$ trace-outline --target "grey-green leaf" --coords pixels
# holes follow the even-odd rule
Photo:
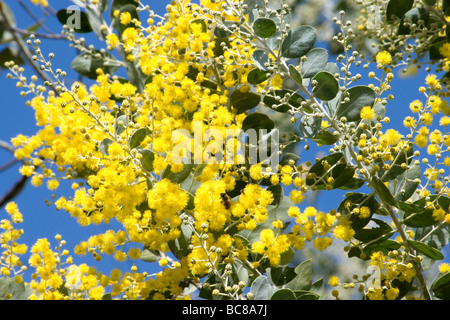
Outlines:
[[[0,300],[27,300],[32,293],[32,289],[27,285],[23,283],[17,283],[14,278],[2,277],[0,280]],[[11,295],[11,297],[7,299],[7,295]]]
[[[397,202],[389,190],[385,185],[378,177],[374,176],[372,178],[373,186],[375,190],[380,198],[382,200],[391,205],[396,206]]]
[[[133,149],[139,147],[140,145],[144,140],[147,134],[147,129],[145,128],[140,128],[132,134],[129,141],[129,145],[130,149]]]
[[[313,95],[319,99],[325,101],[329,101],[335,98],[339,91],[339,84],[336,78],[330,73],[325,71],[321,71],[314,76],[313,81],[316,81],[317,83],[312,90]]]
[[[267,51],[263,50],[255,50],[252,55],[253,61],[258,69],[265,70],[267,70],[266,62],[267,64],[269,61],[269,59]]]
[[[314,48],[306,54],[306,59],[302,66],[301,71],[303,78],[310,78],[317,74],[318,72],[323,71],[326,66],[328,62],[328,54],[326,49],[320,48]]]
[[[139,152],[142,154],[141,162],[142,166],[146,171],[151,172],[153,171],[153,162],[155,157],[154,152],[148,149],[144,149]]]
[[[392,22],[396,19],[402,19],[405,14],[412,8],[414,1],[415,0],[390,0],[387,6],[386,11],[386,17],[388,22]]]
[[[89,20],[90,26],[91,24],[92,29],[98,38],[100,40],[104,40],[103,28],[102,27],[101,14],[97,11],[96,6],[95,6],[91,4],[90,5],[86,5],[86,12]]]
[[[249,91],[247,92],[241,92],[240,90],[236,90],[231,94],[230,99],[232,106],[236,109],[237,113],[237,114],[241,114],[247,110],[255,108],[260,102],[261,101],[261,97],[257,94]]]
[[[277,27],[275,23],[272,19],[264,18],[259,18],[254,21],[253,25],[253,29],[256,35],[262,38],[269,38],[273,36],[276,32],[277,31]]]
[[[281,47],[281,55],[286,58],[292,58],[290,59],[300,58],[311,50],[314,46],[316,39],[316,29],[310,26],[300,26],[294,29],[289,31],[286,37],[283,41]]]
[[[273,129],[275,125],[274,121],[272,120],[265,114],[255,112],[247,116],[244,120],[242,124],[242,130],[246,131],[249,129],[253,129],[257,130],[261,129],[265,129],[269,131]]]
[[[140,258],[140,260],[147,262],[155,262],[159,260],[159,259],[158,255],[157,255],[148,249],[144,249],[141,253]]]
[[[267,80],[268,79],[267,72],[258,68],[254,68],[256,69],[253,69],[248,73],[247,78],[248,83],[253,84],[258,84],[263,82]]]
[[[76,57],[72,62],[71,66],[73,70],[74,70],[84,77],[91,79],[96,79],[98,75],[97,74],[96,70],[100,68],[106,73],[111,75],[118,70],[118,64],[114,64],[109,61],[117,61],[110,53],[106,53],[102,57],[98,58],[86,53],[82,53]]]
[[[300,264],[295,268],[295,272],[297,275],[295,278],[285,285],[285,287],[294,290],[292,291],[303,290],[309,290],[310,287],[312,282],[312,262],[310,259],[305,261]]]
[[[362,108],[366,106],[373,107],[376,99],[376,95],[375,91],[367,86],[360,85],[351,88],[345,91],[342,98],[343,100],[338,107],[337,112],[337,116],[339,120],[342,117],[346,117],[348,121],[356,121],[360,120],[360,113]],[[348,97],[348,101],[344,101],[346,97]]]
[[[276,286],[272,285],[267,277],[263,275],[261,275],[254,280],[251,286],[250,291],[253,295],[253,299],[256,300],[269,300],[277,289]]]
[[[407,240],[408,244],[414,249],[418,252],[423,254],[429,258],[430,258],[434,260],[442,260],[445,258],[444,257],[440,250],[434,248],[422,242],[411,240]]]
[[[302,84],[302,76],[301,74],[294,65],[289,65],[289,74],[294,81],[298,84]]]
[[[109,155],[108,149],[110,145],[114,142],[112,139],[106,138],[102,140],[99,145],[99,151],[104,155]]]

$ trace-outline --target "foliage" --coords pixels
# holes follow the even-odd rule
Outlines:
[[[337,287],[356,288],[364,299],[449,298],[449,265],[442,264],[434,281],[428,284],[423,269],[445,258],[440,250],[450,242],[449,223],[448,158],[450,109],[447,99],[450,46],[447,30],[450,1],[359,0],[346,3],[356,9],[348,19],[342,10],[332,20],[338,31],[332,40],[341,50],[334,63],[328,48],[321,48],[314,25],[294,25],[290,7],[286,3],[272,10],[264,0],[202,0],[198,5],[185,0],[172,1],[163,17],[156,15],[148,5],[129,0],[73,1],[82,9],[78,26],[69,25],[72,15],[63,8],[55,14],[64,26],[64,34],[80,52],[70,66],[84,78],[95,80],[67,85],[66,72],[52,66],[53,53],[46,53],[42,41],[32,34],[27,41],[44,82],[39,84],[37,75],[28,80],[17,60],[5,64],[24,96],[31,95],[28,104],[34,109],[40,130],[30,137],[20,135],[12,138],[15,157],[23,162],[21,174],[30,178],[33,185],[57,189],[61,183],[71,183],[74,193],[52,201],[56,209],[66,211],[81,225],[119,223],[121,228],[92,236],[72,249],[76,255],[113,256],[119,261],[141,260],[159,265],[163,270],[152,275],[133,266],[125,275],[116,270],[108,276],[85,264],[75,265],[59,234],[55,249],[46,238],[38,239],[32,248],[28,266],[35,269],[31,283],[24,283],[21,274],[27,270],[19,258],[28,248],[17,242],[23,232],[15,227],[23,218],[14,201],[5,206],[10,219],[2,220],[2,279],[0,289],[1,297],[40,299],[181,299],[196,295],[205,299],[274,299],[315,300],[323,297],[327,279],[334,297],[339,298]],[[293,257],[309,243],[319,252],[341,242],[349,258],[360,259],[379,272],[376,281],[369,272],[355,276],[355,282],[341,283],[336,274],[315,280],[311,259],[299,262]],[[428,65],[438,69],[425,79],[426,86],[418,88],[424,100],[411,101],[402,129],[390,127],[391,87],[395,68]],[[332,193],[341,190],[346,194],[330,213],[303,204],[307,193],[321,192]],[[299,163],[300,155],[290,152],[300,145],[307,151],[317,147],[326,153],[312,162]],[[106,45],[95,49],[77,36],[93,32]],[[376,69],[363,75],[351,73],[354,67],[376,65]],[[376,8],[378,27],[368,23],[373,17],[368,8]],[[249,134],[243,141],[229,133],[241,130]],[[280,124],[279,118],[290,120],[288,124]],[[46,7],[46,1],[35,1]],[[3,24],[9,21],[3,13]]]

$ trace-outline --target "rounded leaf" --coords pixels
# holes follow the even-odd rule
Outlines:
[[[261,113],[253,113],[249,115],[243,120],[242,126],[242,130],[247,131],[245,130],[252,129],[258,130],[261,129],[271,130],[273,129],[275,125],[273,121],[266,115]]]
[[[236,90],[231,94],[230,99],[232,106],[236,109],[237,113],[237,114],[241,114],[247,110],[255,108],[260,102],[261,101],[261,97],[257,94],[249,91],[247,92],[241,92],[240,90]]]
[[[367,86],[361,86],[356,86],[349,89],[344,92],[343,97],[348,97],[348,101],[343,100],[338,107],[337,112],[337,116],[339,120],[342,117],[346,117],[350,121],[356,121],[360,120],[360,112],[363,107],[368,106],[373,106],[376,99],[376,95],[375,91]]]
[[[286,58],[291,58],[293,59],[301,57],[310,51],[314,46],[316,39],[316,29],[310,26],[301,26],[289,31],[285,39],[283,40],[281,48],[281,55]]]
[[[331,73],[324,71],[317,73],[312,80],[318,83],[313,87],[312,92],[314,96],[321,100],[329,101],[335,98],[339,91],[339,84],[337,80]]]
[[[88,15],[84,12],[79,10],[79,7],[76,11],[75,6],[70,6],[66,9],[62,9],[57,12],[56,15],[58,19],[61,24],[66,25],[70,28],[74,30],[74,32],[81,33],[88,33],[93,31],[93,30],[89,21]]]
[[[267,38],[271,37],[276,34],[277,28],[277,27],[275,23],[272,19],[264,18],[257,18],[253,24],[253,28],[256,35],[262,38]]]
[[[140,145],[144,140],[147,134],[147,129],[145,128],[141,128],[137,130],[131,135],[129,142],[129,146],[131,150],[132,149],[139,147]]]
[[[263,82],[267,80],[268,79],[267,72],[257,68],[255,68],[248,73],[247,78],[248,83],[253,84],[258,84]]]
[[[303,78],[311,78],[319,72],[324,70],[327,65],[328,61],[328,54],[326,50],[322,48],[314,48],[306,54],[306,59],[302,66],[301,71]]]
[[[412,7],[414,2],[414,0],[390,0],[387,6],[386,11],[386,17],[388,22],[392,22],[397,18],[401,19]]]

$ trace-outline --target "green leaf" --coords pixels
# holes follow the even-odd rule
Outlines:
[[[283,188],[280,183],[279,185],[274,185],[267,188],[267,190],[271,192],[273,195],[274,200],[273,201],[270,205],[279,206],[282,200],[284,195]]]
[[[141,128],[137,130],[131,135],[131,136],[129,140],[129,145],[130,149],[133,149],[139,147],[140,145],[144,140],[147,135],[147,129],[145,128]]]
[[[238,89],[234,91],[233,92],[230,97],[230,101],[234,109],[236,110],[237,114],[240,114],[250,109],[257,107],[261,100],[261,97],[257,94],[250,91],[246,92],[242,92]]]
[[[255,68],[248,73],[247,77],[247,81],[251,84],[258,84],[263,82],[267,80],[268,78],[267,73],[268,72],[257,68]]]
[[[169,246],[172,253],[180,260],[187,256],[191,250],[189,247],[192,235],[192,229],[187,225],[183,223],[179,226],[180,234],[181,235],[177,238],[173,240],[169,241]]]
[[[422,242],[417,241],[413,240],[407,240],[408,244],[415,250],[420,253],[434,260],[442,260],[445,258],[444,257],[440,250],[434,248]]]
[[[146,171],[151,172],[153,171],[153,162],[155,157],[154,152],[148,149],[144,149],[139,151],[142,155],[141,162],[142,166]]]
[[[5,49],[0,52],[0,60],[2,63],[0,64],[0,68],[6,68],[4,64],[4,62],[9,61],[14,61],[14,63],[18,65],[22,65],[25,63],[21,55],[20,56],[20,51],[18,50],[14,47],[6,47]]]
[[[315,137],[319,132],[321,128],[322,120],[322,118],[315,117],[309,116],[304,116],[300,119],[298,128],[302,137],[311,138]]]
[[[442,3],[443,10],[446,16],[450,15],[450,0],[443,0],[443,5]]]
[[[291,289],[287,288],[276,290],[270,299],[271,300],[296,300],[296,296],[294,292]]]
[[[404,212],[404,224],[410,227],[415,228],[427,227],[436,224],[436,221],[433,216],[433,211],[429,209],[425,209],[424,207],[416,206],[416,210],[413,210],[412,205],[405,203],[398,203],[402,205],[400,207]],[[406,207],[408,207],[409,211]]]
[[[318,190],[325,190],[329,185],[333,189],[339,188],[340,189],[346,189],[346,184],[351,183],[350,189],[356,187],[361,183],[352,179],[354,175],[355,171],[354,167],[347,166],[342,153],[334,153],[323,158],[316,162],[309,170],[306,180],[306,184],[309,186],[315,185]],[[333,178],[333,181],[328,181],[329,178]]]
[[[128,5],[132,5],[136,7],[138,7],[139,3],[134,0],[113,0],[112,5],[111,3],[110,15],[112,20],[114,17],[114,13],[117,9],[118,10],[120,11],[124,6]]]
[[[2,2],[2,15],[0,15],[0,25],[2,25],[6,23],[10,25],[11,27],[15,27],[16,25],[16,20],[14,14],[8,5],[4,2]],[[5,29],[7,28],[0,28],[0,41],[12,38],[11,32],[7,30]],[[0,61],[4,62],[9,60],[0,60]],[[3,63],[1,63],[1,64],[3,68]],[[6,17],[6,22],[5,20]]]
[[[346,197],[338,206],[337,210],[341,215],[345,216],[350,214],[349,220],[351,221],[351,225],[353,230],[357,231],[361,229],[367,225],[370,221],[373,214],[377,211],[380,206],[378,202],[375,200],[374,196],[370,194],[358,193],[349,193]],[[371,213],[368,217],[364,218],[357,214],[353,214],[352,211],[356,208],[360,209],[362,206],[368,207]]]
[[[450,241],[450,224],[444,224],[439,226],[436,230],[434,226],[422,228],[416,228],[415,239],[420,240],[427,235],[427,236],[423,242],[426,244],[431,246],[437,249],[440,249],[446,246]],[[431,230],[433,232],[430,234]]]
[[[294,81],[298,84],[302,84],[303,80],[302,81],[302,76],[301,74],[294,65],[290,65],[288,66],[289,70],[289,74]]]
[[[311,50],[314,46],[316,39],[316,29],[310,26],[301,26],[289,31],[286,37],[283,41],[281,47],[281,55],[286,58],[292,58],[290,59],[300,58]]]
[[[292,160],[294,161],[294,166],[300,158],[300,156],[296,154],[292,153],[286,153],[283,157],[280,162],[280,165],[283,166],[289,164],[289,161]]]
[[[295,278],[297,274],[295,273],[294,268],[287,266],[283,267],[269,268],[267,270],[268,277],[269,276],[272,283],[279,287],[283,286]]]
[[[292,291],[303,290],[309,290],[310,287],[312,283],[312,278],[313,274],[312,269],[312,263],[311,259],[304,261],[295,268],[296,277],[285,285],[285,287],[294,290]]]
[[[247,116],[242,123],[242,129],[243,131],[247,131],[249,129],[254,129],[256,130],[265,129],[268,131],[272,130],[275,126],[275,123],[265,114],[264,114],[256,112]]]
[[[145,262],[155,262],[159,260],[159,256],[150,250],[149,249],[145,249],[141,252],[140,259],[141,260]]]
[[[397,206],[397,202],[389,190],[385,185],[378,177],[374,176],[372,178],[372,184],[380,199],[393,206]]]
[[[387,223],[381,220],[377,219],[373,219],[371,220],[379,226],[375,228],[362,228],[356,231],[354,237],[356,239],[362,242],[368,242],[381,237],[383,236],[390,237],[392,234],[393,230],[391,226]]]
[[[433,292],[436,297],[440,299],[446,300],[450,300],[450,274],[448,271],[447,273],[441,274],[441,273],[437,275],[432,284],[430,288]]]
[[[116,135],[119,135],[123,133],[126,129],[128,125],[128,118],[126,115],[122,115],[118,117],[117,118],[114,124],[114,130]]]
[[[255,50],[252,55],[252,59],[258,69],[263,70],[267,70],[268,68],[265,64],[269,62],[269,59],[267,51],[263,50]]]
[[[108,4],[109,0],[100,0],[100,8],[101,12],[105,12],[108,7]]]
[[[221,26],[217,25],[214,30],[214,33],[215,37],[222,39],[227,38],[233,34],[231,30],[233,30],[230,28],[234,25],[238,25],[236,21],[222,21]]]
[[[272,285],[267,277],[263,275],[259,275],[253,282],[250,289],[250,292],[253,293],[253,300],[270,300],[273,294],[277,289],[274,285]]]
[[[62,9],[57,12],[56,15],[58,19],[61,24],[66,25],[70,28],[72,28],[75,32],[80,33],[88,33],[93,31],[90,22],[89,24],[89,19],[87,13],[80,10],[75,10],[72,6],[67,9]]]
[[[318,72],[323,71],[328,62],[328,54],[326,49],[320,48],[314,48],[306,54],[306,61],[302,65],[301,71],[303,78],[310,78],[317,74]]]
[[[413,195],[419,184],[415,179],[420,179],[421,175],[420,165],[414,165],[410,167],[410,168],[397,178],[397,186],[393,194],[397,197],[397,199],[401,201],[405,201],[409,199]]]
[[[351,247],[348,253],[348,257],[355,257],[362,258],[360,254],[364,254],[363,260],[368,260],[373,252],[380,251],[387,255],[389,251],[400,249],[401,245],[400,243],[393,240],[387,239],[381,239],[381,240],[370,244],[363,248],[363,250],[358,246]]]
[[[334,135],[329,131],[327,129],[321,128],[317,134],[310,140],[312,140],[318,144],[323,145],[332,145],[338,141],[338,137]]]
[[[136,9],[136,6],[132,4],[128,4],[122,7],[121,7],[118,18],[120,18],[121,14],[126,12],[130,13],[131,17],[131,20],[136,19],[139,20],[139,16]],[[118,20],[115,20],[114,26],[117,30],[120,37],[121,37],[123,32],[128,28],[133,27],[134,29],[135,25],[132,20],[128,24],[124,25],[120,23],[120,19],[116,19]]]
[[[110,145],[114,142],[112,139],[106,138],[102,140],[99,145],[99,151],[104,155],[109,155],[108,149]]]
[[[339,84],[336,78],[330,73],[325,71],[321,71],[313,77],[313,81],[317,81],[317,84],[313,87],[312,92],[314,96],[321,100],[325,101],[329,101],[335,98],[339,91]]]
[[[253,29],[256,35],[262,38],[269,38],[273,36],[277,30],[277,27],[275,23],[272,19],[264,18],[259,18],[254,21],[253,25]]]
[[[390,0],[387,6],[386,11],[386,15],[387,21],[391,23],[397,19],[402,19],[407,12],[412,8],[414,1],[415,0]]]
[[[404,164],[410,164],[413,154],[413,147],[411,144],[406,151],[402,151],[401,153],[397,155],[393,154],[395,158],[394,162],[390,165],[390,167],[387,171],[381,170],[379,171],[379,175],[384,183],[385,182],[386,182],[396,178],[397,177],[401,174],[405,172],[406,168],[401,167]]]
[[[86,10],[86,13],[88,17],[89,21],[90,26],[91,25],[92,29],[100,41],[105,39],[102,29],[102,25],[103,25],[101,18],[101,14],[97,11],[96,6],[92,5],[93,4],[89,4],[85,6]]]
[[[405,14],[399,26],[398,33],[400,35],[405,35],[410,33],[411,31],[409,26],[405,24],[405,21],[407,21],[411,24],[415,24],[418,25],[419,21],[423,21],[425,25],[426,26],[427,26],[430,19],[430,15],[428,11],[425,8],[419,7],[410,10]]]
[[[169,164],[163,173],[162,178],[166,178],[177,184],[183,182],[190,174],[192,170],[193,166],[192,161],[188,161],[191,163],[182,163],[184,164],[183,169],[179,172],[174,173],[171,169],[171,165]]]
[[[113,74],[119,69],[118,64],[111,63],[111,61],[106,61],[106,59],[114,61],[118,61],[110,54],[106,53],[102,57],[98,58],[86,53],[82,53],[76,57],[72,62],[71,66],[73,70],[77,72],[81,75],[87,78],[92,79],[96,79],[98,75],[97,74],[96,70],[100,68],[106,74]],[[98,53],[100,51],[95,51]]]
[[[356,121],[360,120],[360,112],[363,107],[368,106],[373,107],[375,101],[377,96],[373,89],[366,86],[356,86],[349,89],[344,92],[343,97],[344,99],[348,94],[349,100],[347,101],[343,100],[338,107],[337,112],[337,118],[346,117],[348,121]]]
[[[320,297],[320,295],[314,292],[303,290],[296,290],[294,293],[296,297],[296,300],[305,300],[309,301],[314,300],[318,300]]]
[[[29,286],[22,283],[17,283],[14,278],[4,277],[0,277],[0,300],[27,300],[33,291]],[[6,298],[10,294],[12,298]]]

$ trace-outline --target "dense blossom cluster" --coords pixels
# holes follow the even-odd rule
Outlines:
[[[229,130],[245,129],[253,113],[237,110],[234,97],[246,97],[251,105],[252,94],[266,97],[285,88],[287,80],[295,80],[302,68],[284,69],[283,46],[269,46],[264,28],[250,35],[252,14],[238,1],[201,0],[199,5],[182,0],[171,2],[163,19],[144,6],[138,6],[141,17],[146,14],[146,23],[136,18],[128,11],[118,10],[111,12],[119,27],[117,33],[105,27],[106,51],[118,50],[124,57],[124,65],[136,67],[145,79],[129,82],[98,68],[94,85],[78,83],[66,88],[64,70],[52,70],[51,57],[45,58],[39,40],[32,37],[29,41],[36,51],[35,59],[55,78],[54,91],[37,84],[37,78],[26,79],[23,68],[8,64],[18,86],[33,96],[27,104],[34,109],[39,130],[34,136],[19,135],[10,140],[16,149],[15,157],[24,163],[20,171],[35,187],[45,184],[52,192],[62,183],[70,183],[74,194],[53,200],[54,207],[69,213],[82,226],[119,222],[121,227],[92,237],[74,247],[73,252],[81,256],[89,254],[99,261],[103,255],[111,255],[118,261],[150,260],[158,263],[162,270],[156,273],[139,272],[134,265],[129,272],[113,270],[109,276],[84,264],[75,265],[60,235],[56,236],[57,245],[54,249],[47,239],[39,239],[30,249],[29,267],[36,269],[29,284],[32,299],[103,299],[107,296],[134,299],[168,299],[188,297],[186,287],[200,288],[202,297],[251,298],[252,293],[244,294],[244,289],[269,268],[282,268],[290,262],[296,250],[302,250],[308,242],[319,252],[336,243],[343,243],[350,256],[357,256],[381,271],[381,287],[359,287],[368,299],[397,299],[420,273],[421,254],[413,255],[411,249],[417,240],[414,228],[409,228],[407,210],[414,210],[413,202],[424,200],[421,206],[429,211],[436,228],[450,222],[444,197],[450,197],[446,167],[450,166],[448,126],[450,122],[449,92],[446,83],[431,72],[419,90],[425,99],[412,101],[409,106],[412,114],[403,120],[404,129],[385,128],[391,121],[384,113],[394,97],[389,93],[398,57],[390,49],[380,50],[372,59],[379,69],[367,75],[374,82],[364,89],[373,103],[362,107],[356,112],[341,109],[327,117],[326,106],[316,98],[331,101],[320,90],[320,77],[311,80],[312,94],[304,88],[305,79],[297,83],[305,94],[296,101],[290,100],[295,94],[274,98],[279,109],[288,103],[292,123],[320,119],[316,133],[299,137],[298,141],[316,138],[317,132],[327,133],[332,142],[316,141],[319,146],[332,145],[329,157],[298,165],[296,159],[281,161],[275,172],[263,162],[242,164],[238,152],[230,162],[213,160],[224,140],[233,149],[240,148],[238,139],[227,140]],[[19,258],[29,248],[16,242],[24,232],[13,227],[23,220],[17,206],[11,202],[5,208],[11,220],[2,220],[2,274],[22,284],[21,272],[26,271]],[[304,204],[307,192],[339,188],[354,190],[365,184],[375,190],[373,196],[350,192],[336,210],[325,212]],[[345,47],[345,55],[338,58],[344,67],[326,71],[327,85],[338,79],[343,93],[354,80],[349,70],[359,53],[351,53],[350,31],[338,21],[343,32],[338,39]],[[362,228],[375,214],[391,218],[396,238],[379,250],[369,250],[385,233],[368,240],[361,235],[368,228]],[[189,151],[202,150],[200,162],[177,162],[178,156],[188,160],[189,153],[178,148],[182,140]],[[438,50],[442,56],[442,68],[447,71],[450,59],[450,44],[444,43]],[[223,139],[196,139],[194,134],[199,124],[203,137],[211,130],[219,131]],[[289,35],[290,25],[277,26],[281,38]],[[266,50],[266,64],[260,65],[255,57],[262,52]],[[352,96],[342,93],[342,104],[355,103]],[[381,230],[393,230],[387,223],[377,220]],[[340,285],[338,277],[331,277],[329,283],[333,287]],[[260,81],[254,81],[256,67],[260,68]],[[301,57],[301,67],[306,68],[309,59]],[[267,9],[266,16],[277,15],[275,10]],[[422,174],[418,171],[419,164],[426,167]],[[46,7],[47,1],[32,1]],[[370,32],[366,27],[359,27],[359,32]],[[402,211],[402,222],[397,219],[398,211]],[[351,172],[344,179],[340,172]],[[449,272],[443,264],[441,274]],[[188,132],[190,137],[174,132]],[[345,288],[356,286],[346,283]]]

